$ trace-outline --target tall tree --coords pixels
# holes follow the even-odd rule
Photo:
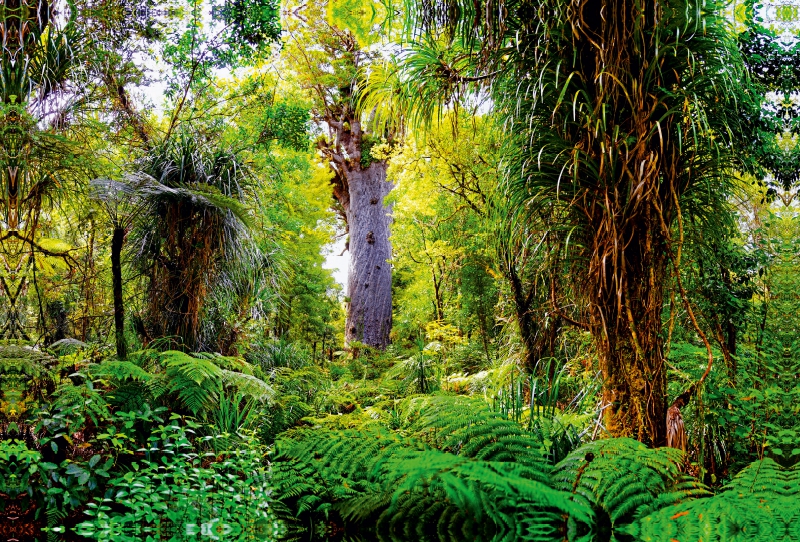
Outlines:
[[[200,319],[206,300],[223,263],[234,256],[245,257],[242,248],[248,237],[249,216],[243,202],[249,178],[245,168],[236,154],[205,140],[201,134],[184,129],[173,139],[165,142],[139,163],[141,174],[151,177],[135,188],[145,207],[139,215],[134,233],[135,262],[149,281],[147,296],[150,338],[168,337],[178,346],[192,350],[204,347],[199,343]]]
[[[333,172],[333,193],[339,211],[347,227],[350,260],[345,341],[358,341],[377,348],[385,348],[389,343],[392,324],[392,271],[390,263],[392,252],[390,238],[391,208],[383,203],[393,186],[387,179],[388,162],[385,154],[377,152],[388,134],[374,131],[375,126],[358,106],[362,72],[376,56],[367,47],[372,43],[364,43],[365,35],[357,36],[346,20],[336,20],[334,1],[306,5],[303,13],[306,22],[289,27],[289,44],[285,51],[286,59],[297,72],[298,77],[314,101],[314,120],[327,129],[327,136],[318,140],[318,148]]]
[[[665,282],[671,271],[679,267],[682,220],[693,215],[710,221],[726,195],[728,174],[737,161],[731,149],[743,134],[739,112],[749,100],[746,71],[727,25],[715,3],[674,0],[658,4],[637,0],[493,0],[421,6],[428,22],[445,22],[446,32],[426,42],[419,58],[429,58],[430,88],[447,97],[471,81],[491,80],[498,108],[507,117],[510,130],[519,136],[516,148],[508,155],[510,193],[520,218],[544,215],[556,219],[568,268],[582,295],[584,317],[580,323],[591,330],[598,348],[604,383],[605,426],[615,436],[633,436],[660,446],[666,442],[666,371],[663,357],[662,314]],[[710,365],[713,355],[707,340]],[[465,64],[464,55],[474,60]]]

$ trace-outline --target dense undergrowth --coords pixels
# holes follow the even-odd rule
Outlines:
[[[6,533],[28,533],[54,540],[82,536],[97,540],[181,540],[211,535],[234,540],[375,538],[379,540],[694,540],[793,540],[798,486],[791,438],[792,425],[766,435],[759,448],[750,448],[751,434],[714,441],[726,426],[714,430],[707,417],[701,430],[687,417],[692,439],[688,454],[672,448],[653,449],[631,439],[606,439],[598,413],[596,376],[577,359],[564,359],[554,380],[520,373],[512,362],[478,363],[480,371],[459,371],[457,356],[448,360],[429,344],[427,365],[416,372],[406,370],[416,357],[374,352],[318,363],[291,343],[276,342],[246,358],[152,350],[138,351],[122,362],[86,345],[51,348],[50,355],[17,342],[1,346],[3,412],[8,418],[1,442]],[[727,455],[725,467],[700,462],[701,448],[728,445],[752,450],[750,457]],[[704,408],[742,416],[755,412],[724,405],[707,393]],[[724,396],[727,405],[758,403],[758,389]],[[694,364],[690,346],[681,347],[687,369]],[[739,464],[751,463],[734,476]]]

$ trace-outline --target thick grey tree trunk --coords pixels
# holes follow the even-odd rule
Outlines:
[[[350,258],[345,339],[347,343],[358,341],[373,347],[383,349],[388,345],[392,324],[392,279],[390,261],[392,255],[390,239],[391,206],[384,206],[384,199],[394,187],[387,180],[387,162],[369,157],[362,161],[362,133],[359,121],[351,119],[347,122],[328,121],[335,141],[322,148],[334,172],[333,191],[348,228]]]
[[[357,341],[383,349],[388,345],[392,322],[392,280],[390,263],[391,255],[390,231],[391,207],[384,206],[384,198],[393,187],[386,179],[386,162],[372,162],[367,169],[351,172],[348,179],[350,199],[346,212],[349,231],[350,262],[348,280],[348,296],[350,300],[347,313],[346,342]]]

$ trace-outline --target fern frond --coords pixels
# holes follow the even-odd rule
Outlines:
[[[303,428],[287,432],[277,443],[273,471],[283,487],[292,479],[310,489],[315,496],[324,495],[347,520],[365,525],[373,524],[394,532],[417,528],[421,510],[444,503],[443,513],[450,509],[461,525],[467,518],[479,524],[483,522],[501,531],[514,530],[523,510],[552,525],[541,532],[555,532],[567,516],[580,523],[592,522],[592,510],[571,500],[571,494],[554,490],[543,482],[540,469],[509,462],[486,461],[432,449],[424,442],[372,427],[368,429],[333,431]],[[424,527],[432,532],[441,527],[439,517],[429,516],[432,522]],[[319,503],[318,499],[304,499],[302,513],[308,510],[308,502]],[[295,478],[313,473],[313,481]],[[297,499],[298,492],[294,489],[288,498]]]
[[[275,394],[274,390],[267,383],[251,374],[233,371],[226,369],[220,369],[220,373],[224,384],[235,387],[240,393],[247,397],[250,397],[260,402],[266,402],[271,400]]]
[[[418,396],[404,400],[397,406],[404,429],[411,431],[437,449],[464,456],[483,460],[512,462],[539,469],[540,475],[539,480],[548,484],[549,467],[539,451],[539,442],[518,424],[489,409],[488,405],[482,399],[460,396]]]
[[[105,396],[113,406],[124,412],[129,412],[141,410],[145,404],[154,404],[154,399],[151,393],[151,387],[146,384],[141,382],[129,381],[119,385],[113,390],[105,394]]]
[[[700,539],[711,542],[734,540],[797,540],[800,533],[800,499],[800,468],[784,469],[769,458],[753,463],[737,474],[721,493],[710,498],[700,499],[681,503],[658,510],[621,529],[624,533],[644,541],[668,541],[672,539]]]
[[[152,375],[133,362],[129,361],[107,360],[100,364],[89,367],[89,374],[94,377],[105,378],[110,378],[119,381],[130,380],[140,382],[148,382],[152,377]]]
[[[572,493],[576,502],[582,502],[596,510],[602,510],[609,518],[614,528],[631,523],[636,519],[671,503],[690,499],[706,491],[699,483],[689,484],[678,468],[682,452],[671,448],[650,449],[643,444],[631,439],[608,439],[589,443],[571,453],[554,468],[551,476],[553,488]]]
[[[191,356],[178,351],[168,351],[161,354],[161,359],[168,374],[175,375],[191,380],[198,384],[211,380],[217,380],[222,376],[220,368],[210,360]]]

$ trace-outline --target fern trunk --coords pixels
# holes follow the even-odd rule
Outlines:
[[[115,336],[117,356],[121,361],[127,359],[127,347],[124,332],[124,312],[123,289],[121,261],[121,254],[124,242],[125,232],[124,228],[116,225],[113,230],[111,248],[112,282],[114,313]]]

